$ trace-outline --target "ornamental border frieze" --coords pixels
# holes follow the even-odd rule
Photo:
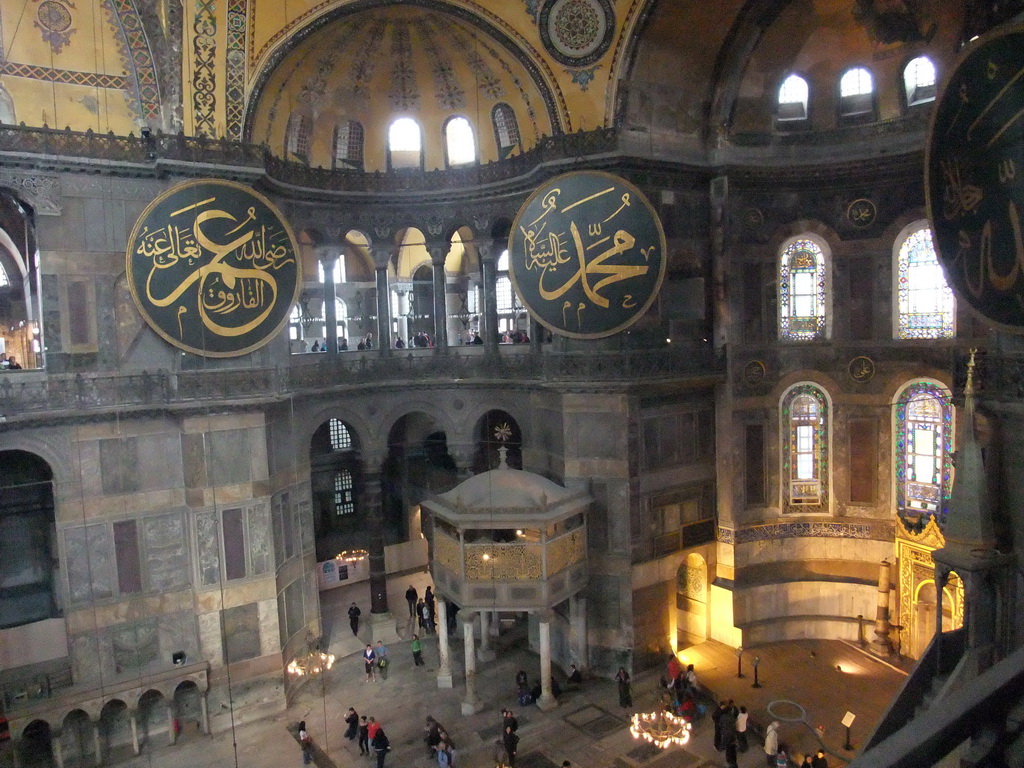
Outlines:
[[[59,177],[35,174],[20,174],[7,171],[0,171],[0,185],[11,187],[23,194],[32,205],[38,215],[58,216],[62,214],[61,195],[61,186]]]
[[[892,541],[895,535],[894,523],[888,522],[860,523],[848,523],[813,521],[787,522],[758,525],[735,529],[719,526],[718,531],[718,538],[720,542],[734,545],[765,541],[793,538],[840,538],[881,541]]]

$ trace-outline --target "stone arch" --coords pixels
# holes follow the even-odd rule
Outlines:
[[[65,765],[95,765],[98,761],[98,757],[95,753],[94,720],[92,716],[83,709],[77,708],[67,713],[63,719],[59,738]]]
[[[371,510],[364,508],[364,464],[359,437],[355,429],[343,419],[333,415],[326,418],[313,433],[309,443],[310,479],[315,541],[318,561],[325,561],[346,549],[369,549],[372,543],[369,539],[370,527],[367,517]]]
[[[100,732],[100,745],[103,752],[102,759],[109,762],[117,762],[126,758],[134,752],[134,741],[130,709],[126,702],[118,698],[114,698],[105,702],[101,711],[98,725]]]
[[[178,732],[177,736],[179,740],[197,736],[204,731],[204,717],[202,700],[203,694],[194,680],[184,680],[175,687],[172,700],[173,714]]]
[[[705,559],[698,553],[689,553],[680,563],[676,571],[675,596],[676,622],[676,639],[679,648],[707,640],[709,626],[708,569]]]
[[[51,725],[46,719],[36,719],[27,723],[20,735],[19,742],[16,746],[21,766],[28,768],[38,766],[51,766],[53,757],[52,746],[54,736]]]
[[[475,475],[498,467],[501,446],[506,447],[506,462],[508,467],[515,469],[523,469],[522,454],[523,434],[518,420],[505,409],[491,409],[482,414],[477,420],[474,429],[474,438],[475,442],[471,470]]]
[[[911,646],[909,655],[913,658],[921,658],[934,635],[936,626],[937,596],[936,585],[934,579],[924,579],[915,585],[913,594],[910,638]],[[950,581],[943,589],[942,609],[943,613],[942,622],[943,632],[955,628],[954,620],[955,604],[953,583],[955,575],[951,574]]]
[[[167,700],[164,692],[155,688],[151,688],[140,694],[136,704],[138,733],[140,748],[152,747],[154,743],[153,736],[157,733],[164,733],[168,730]]]

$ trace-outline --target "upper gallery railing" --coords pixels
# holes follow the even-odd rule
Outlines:
[[[326,169],[276,157],[267,147],[230,140],[156,133],[143,136],[107,134],[0,124],[0,162],[7,155],[27,154],[60,157],[66,160],[96,160],[156,166],[171,163],[184,163],[207,167],[211,165],[247,168],[289,185],[343,192],[365,193],[424,192],[459,189],[515,179],[526,175],[543,163],[572,161],[577,158],[614,152],[617,148],[616,129],[601,129],[542,137],[531,149],[499,161],[456,168],[419,171],[366,172],[354,169]]]
[[[290,367],[147,372],[114,374],[98,373],[48,374],[42,371],[7,371],[0,373],[0,419],[9,421],[21,414],[197,403],[209,401],[234,402],[254,401],[286,395],[382,383],[444,383],[456,380],[523,382],[548,381],[587,387],[663,378],[690,378],[721,377],[724,373],[724,359],[716,356],[710,345],[685,349],[675,348],[600,353],[554,352],[484,355],[482,349],[414,352],[394,352],[382,356],[379,351],[343,353],[336,358],[324,357],[313,362],[297,361]]]

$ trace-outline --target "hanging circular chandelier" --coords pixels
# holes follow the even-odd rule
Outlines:
[[[676,716],[669,712],[662,710],[654,712],[633,714],[630,731],[635,739],[643,739],[662,749],[666,749],[673,744],[681,746],[686,744],[690,737],[691,725],[685,718]]]
[[[299,677],[306,676],[317,676],[331,669],[335,660],[335,655],[312,649],[306,653],[292,660],[287,666],[287,672]]]
[[[359,549],[353,550],[345,550],[336,555],[335,559],[347,562],[358,562],[367,558],[368,554],[367,550]]]

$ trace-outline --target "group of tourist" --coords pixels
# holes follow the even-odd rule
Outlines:
[[[445,729],[433,716],[427,716],[426,721],[424,740],[426,747],[428,759],[436,759],[440,768],[455,768],[455,744]]]
[[[411,339],[407,346],[419,348],[433,348],[435,345],[434,339],[426,332],[417,332]],[[400,335],[395,339],[395,348],[399,349],[406,348],[407,344]]]
[[[365,682],[376,682],[378,670],[383,681],[387,679],[389,663],[388,650],[379,639],[375,649],[371,644],[367,644],[363,654],[363,658],[365,666],[366,678]]]
[[[22,366],[17,361],[14,355],[9,356],[5,353],[0,353],[0,369],[7,370],[21,370]]]
[[[344,736],[349,741],[358,740],[359,755],[376,756],[378,768],[384,767],[386,755],[390,748],[390,742],[380,723],[376,721],[374,717],[360,716],[355,709],[350,707],[347,712],[344,720],[347,726]]]

